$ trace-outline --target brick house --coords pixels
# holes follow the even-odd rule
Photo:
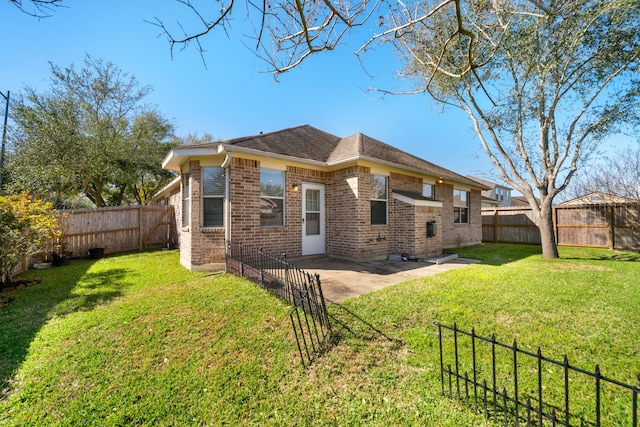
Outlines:
[[[481,191],[487,189],[479,183],[359,133],[345,139],[306,125],[289,129],[219,142],[178,147],[170,152],[163,162],[163,168],[178,172],[180,176],[153,197],[158,202],[175,206],[181,263],[189,269],[198,269],[206,264],[224,261],[224,239],[248,244],[274,254],[286,254],[291,257],[319,254],[356,260],[384,259],[387,255],[405,253],[412,256],[433,256],[441,254],[443,248],[482,242]]]

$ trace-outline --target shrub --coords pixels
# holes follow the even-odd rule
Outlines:
[[[61,234],[58,224],[58,214],[51,203],[34,198],[27,192],[17,195],[0,196],[0,283],[11,283],[13,272],[18,264],[28,256],[44,252],[51,244],[53,239]]]

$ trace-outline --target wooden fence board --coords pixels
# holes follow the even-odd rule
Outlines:
[[[124,207],[60,211],[63,222],[63,233],[60,242],[66,252],[71,252],[73,257],[83,257],[88,255],[90,248],[104,248],[104,253],[109,254],[170,247],[175,245],[172,231],[173,211],[170,206],[134,206]]]
[[[640,206],[632,204],[596,204],[598,205],[556,206],[553,212],[556,240],[559,245],[599,247],[621,250],[640,250]],[[483,236],[483,241],[490,242],[540,244],[540,233],[532,218],[531,208],[523,207],[515,208],[490,208],[482,210]]]

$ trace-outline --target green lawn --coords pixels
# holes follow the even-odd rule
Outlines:
[[[64,267],[29,272],[21,277],[42,279],[39,285],[4,295],[15,299],[0,311],[0,426],[47,425],[197,426],[206,425],[431,425],[440,426],[485,425],[484,418],[475,415],[467,408],[440,395],[437,334],[433,321],[456,325],[510,343],[516,338],[520,347],[535,350],[539,345],[546,356],[561,360],[565,353],[573,365],[592,370],[597,362],[604,375],[633,385],[640,370],[640,255],[593,249],[561,248],[561,260],[542,260],[538,246],[483,245],[459,250],[460,256],[482,259],[484,263],[432,277],[404,283],[328,307],[335,326],[331,347],[307,370],[302,369],[288,315],[289,307],[249,282],[232,276],[189,272],[180,266],[176,250],[109,257],[97,261],[81,260]]]

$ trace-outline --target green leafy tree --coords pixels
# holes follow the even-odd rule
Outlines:
[[[4,283],[12,283],[12,272],[26,257],[40,253],[50,248],[52,244],[52,240],[60,234],[58,223],[59,214],[53,207],[52,203],[33,198],[30,194],[25,192],[19,195],[0,196],[0,281]]]
[[[64,69],[52,64],[52,89],[46,93],[39,93],[30,88],[15,103],[12,111],[16,129],[13,151],[9,163],[9,173],[13,191],[29,189],[39,196],[56,199],[69,199],[81,192],[97,207],[121,205],[128,202],[143,202],[140,196],[141,188],[160,187],[168,177],[161,170],[161,159],[172,146],[168,144],[173,133],[173,126],[157,112],[146,110],[141,101],[150,92],[150,87],[140,87],[135,78],[124,73],[113,64],[86,56],[83,69],[77,70],[73,65]]]

